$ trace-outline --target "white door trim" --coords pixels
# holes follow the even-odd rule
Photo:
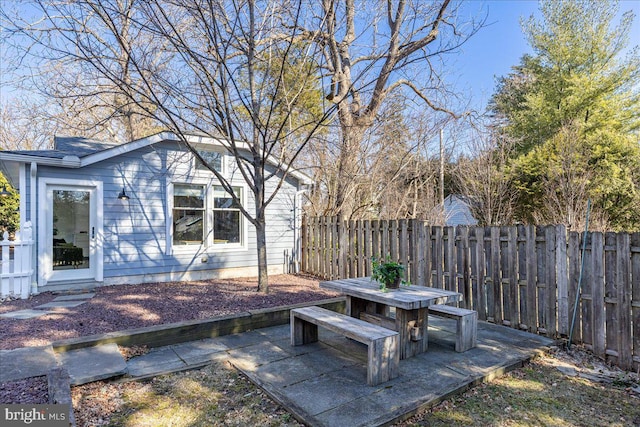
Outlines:
[[[87,277],[75,277],[75,279],[82,279],[93,280],[103,282],[103,182],[96,180],[83,180],[56,178],[39,178],[38,183],[38,234],[38,249],[37,253],[38,277],[38,286],[46,286],[51,279],[52,265],[52,240],[49,234],[51,231],[47,221],[51,213],[52,205],[48,203],[47,190],[48,186],[64,186],[81,190],[89,188],[95,196],[94,207],[91,211],[91,222],[95,230],[95,237],[90,240],[90,248],[93,267],[87,271]]]

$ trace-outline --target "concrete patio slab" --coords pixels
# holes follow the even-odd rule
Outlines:
[[[28,347],[11,350],[0,350],[0,382],[4,382],[18,380],[31,377],[46,375],[48,371],[58,365],[55,355],[51,346],[45,346],[43,347]]]
[[[187,369],[188,367],[187,363],[179,357],[171,346],[166,347],[162,347],[152,350],[148,353],[141,356],[130,359],[127,363],[127,375],[133,378],[144,378],[162,373],[172,372]]]
[[[49,309],[70,308],[74,308],[87,302],[85,301],[53,301],[33,308],[38,309]]]
[[[26,309],[25,310],[21,310],[9,312],[0,315],[0,317],[14,319],[24,320],[42,316],[48,314],[52,313],[51,311]]]
[[[229,348],[218,340],[216,339],[204,339],[206,340],[195,341],[170,346],[171,348],[180,359],[189,366],[205,364],[215,360],[228,357],[226,352]]]
[[[430,316],[429,351],[400,362],[400,376],[394,379],[374,387],[366,385],[367,347],[321,329],[319,331],[319,342],[298,347],[286,358],[274,357],[281,354],[263,342],[242,347],[242,351],[232,350],[230,361],[255,383],[307,425],[320,427],[347,426],[372,426],[385,425],[402,420],[421,409],[432,406],[448,395],[464,390],[474,384],[491,379],[519,366],[539,352],[553,345],[554,340],[501,326],[480,322],[478,333],[478,347],[463,353],[454,352],[455,322]],[[287,346],[287,340],[272,341],[275,346]],[[280,337],[288,327],[283,325],[277,333]]]
[[[59,296],[53,299],[52,301],[74,301],[85,300],[93,298],[95,295],[95,293],[83,293],[79,294],[74,294]]]
[[[127,366],[123,358],[118,349],[117,345],[112,343],[91,347],[84,348],[58,354],[59,362],[68,370],[71,384],[78,385],[113,377],[121,376],[126,373]]]

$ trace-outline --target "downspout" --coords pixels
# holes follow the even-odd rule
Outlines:
[[[34,243],[32,246],[32,267],[33,273],[31,283],[31,294],[34,295],[38,294],[37,271],[38,266],[37,257],[37,246],[38,242],[35,236],[37,236],[36,227],[37,227],[36,216],[37,208],[36,210],[37,196],[36,192],[37,186],[37,162],[32,162],[30,166],[30,215],[29,219],[32,224],[33,235],[32,239]]]

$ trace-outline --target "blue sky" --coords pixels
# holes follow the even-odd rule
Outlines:
[[[509,73],[511,67],[517,64],[522,55],[531,51],[520,28],[520,18],[532,15],[540,17],[537,0],[466,0],[463,4],[463,12],[469,16],[482,16],[488,12],[487,24],[461,48],[460,53],[449,58],[452,71],[447,77],[465,97],[471,100],[471,106],[479,111],[483,110],[495,87],[495,79]],[[636,15],[633,25],[631,41],[632,46],[640,44],[640,0],[620,0],[620,12],[632,9]],[[0,90],[0,98],[7,96],[7,86]]]
[[[453,75],[457,87],[461,89],[471,97],[472,105],[477,109],[483,110],[495,87],[495,78],[506,75],[510,72],[511,67],[517,64],[522,55],[531,51],[520,27],[520,18],[533,15],[539,19],[538,1],[522,0],[497,0],[487,1],[471,0],[463,3],[468,13],[478,16],[482,13],[488,13],[487,25],[471,38],[461,49],[460,55],[456,55],[455,62],[457,76]],[[619,5],[620,12],[633,10],[635,14],[630,45],[640,45],[640,0],[622,0]]]

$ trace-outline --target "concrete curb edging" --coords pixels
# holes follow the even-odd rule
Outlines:
[[[70,378],[66,369],[58,367],[52,369],[47,373],[47,377],[49,397],[49,402],[52,404],[69,404],[69,424],[71,427],[75,427],[76,425],[72,403],[70,387]]]
[[[156,347],[244,332],[251,330],[289,323],[289,311],[294,308],[316,305],[336,311],[345,313],[345,297],[338,297],[329,299],[271,308],[251,310],[237,314],[206,319],[193,320],[152,326],[56,341],[52,343],[53,351],[59,353],[109,343],[115,343],[122,346],[143,346]]]

